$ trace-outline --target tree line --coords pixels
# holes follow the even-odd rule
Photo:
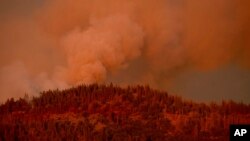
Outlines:
[[[96,84],[86,85],[82,85],[64,90],[52,90],[41,92],[39,97],[30,97],[26,96],[17,100],[10,99],[0,106],[0,141],[15,140],[56,140],[75,141],[79,140],[88,141],[162,141],[197,141],[201,140],[206,141],[224,141],[229,140],[229,124],[250,123],[250,105],[239,103],[232,101],[223,101],[220,103],[212,103],[208,104],[189,101],[185,101],[181,97],[170,95],[166,92],[154,90],[147,86],[128,86],[124,88],[111,84],[107,85],[100,85]]]

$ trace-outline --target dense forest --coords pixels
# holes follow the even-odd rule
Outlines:
[[[123,88],[111,84],[105,85],[91,84],[93,85],[82,85],[70,89],[62,90],[57,90],[41,92],[39,97],[32,97],[26,96],[17,100],[10,99],[0,106],[0,141],[25,141],[29,140],[34,141],[93,141],[184,141],[229,141],[229,124],[250,123],[250,105],[228,101],[223,101],[220,103],[214,103],[206,104],[183,100],[177,96],[169,95],[168,93],[152,89],[148,86],[130,86]]]

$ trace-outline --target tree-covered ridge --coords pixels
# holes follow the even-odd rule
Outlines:
[[[250,106],[242,103],[236,103],[232,101],[224,101],[220,104],[212,103],[211,104],[197,103],[182,100],[180,97],[169,95],[168,93],[154,90],[147,86],[129,86],[125,89],[112,84],[108,85],[103,85],[93,84],[91,85],[83,85],[69,89],[60,91],[58,90],[42,92],[39,97],[34,97],[28,100],[28,98],[22,98],[18,100],[10,99],[0,106],[0,141],[11,140],[62,140],[104,141],[153,141],[157,140],[162,141],[181,141],[208,140],[221,141],[228,140],[229,129],[229,125],[233,123],[250,123]]]

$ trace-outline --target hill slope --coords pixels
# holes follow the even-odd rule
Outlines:
[[[224,141],[228,140],[229,125],[233,123],[250,123],[250,105],[246,105],[241,103],[236,103],[232,101],[226,102],[224,101],[220,104],[213,103],[209,104],[198,103],[183,101],[180,97],[172,96],[166,93],[151,89],[147,86],[129,86],[126,88],[121,88],[117,86],[109,85],[100,85],[94,84],[89,86],[84,85],[61,91],[57,90],[42,92],[39,97],[35,97],[29,100],[21,99],[15,101],[12,98],[0,106],[0,141],[11,140],[49,140],[62,141],[60,140],[71,141],[79,140],[88,141],[180,141],[192,141],[196,140],[209,141]]]

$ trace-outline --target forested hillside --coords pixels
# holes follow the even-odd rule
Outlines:
[[[57,90],[41,92],[40,97],[30,97],[26,96],[18,100],[10,99],[0,106],[0,141],[18,140],[23,141],[29,140],[32,141],[51,141],[49,140],[59,141],[156,141],[229,141],[229,125],[233,123],[250,123],[250,106],[242,103],[238,103],[231,101],[224,101],[220,103],[212,103],[208,104],[185,101],[179,97],[170,95],[168,93],[154,90],[146,86],[129,86],[125,89],[112,84],[108,85],[101,85],[93,84],[91,85],[81,85],[77,87],[61,91]]]

